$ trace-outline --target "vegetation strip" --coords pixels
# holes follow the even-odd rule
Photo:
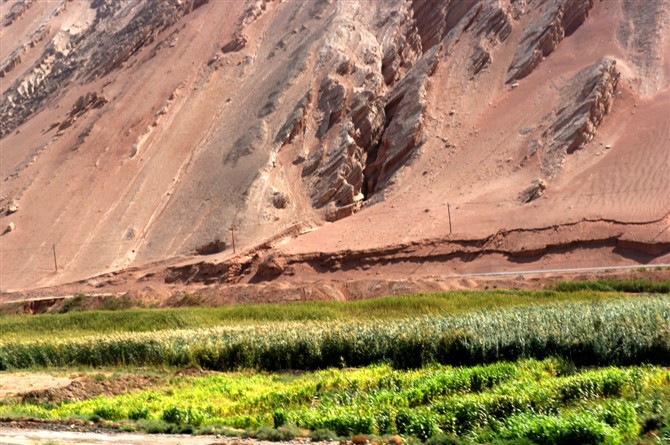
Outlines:
[[[140,429],[151,432],[188,432],[248,435],[275,440],[309,433],[315,438],[349,437],[359,434],[387,437],[393,434],[439,443],[443,434],[456,435],[467,442],[489,443],[502,439],[524,439],[541,444],[628,443],[654,428],[667,428],[670,411],[670,375],[669,369],[650,366],[579,370],[565,360],[545,359],[465,367],[434,365],[415,370],[396,370],[387,365],[376,365],[360,369],[332,369],[302,374],[260,374],[247,372],[196,376],[181,375],[170,377],[165,385],[113,397],[103,396],[87,400],[53,404],[28,400],[0,404],[0,416],[22,416],[51,419],[75,418],[100,423],[108,422],[124,429]]]
[[[261,304],[215,307],[194,307],[163,309],[141,309],[78,312],[79,305],[85,300],[83,294],[68,301],[59,309],[68,313],[28,316],[22,315],[0,316],[0,341],[35,339],[46,337],[60,338],[128,332],[144,332],[160,330],[194,329],[227,325],[253,325],[268,323],[294,321],[365,321],[373,319],[394,320],[420,315],[434,316],[450,314],[457,315],[482,310],[531,305],[543,305],[570,302],[584,302],[618,300],[632,297],[620,293],[585,291],[574,291],[570,292],[544,291],[463,291],[444,293],[397,296],[367,300],[342,302],[308,302],[281,304]]]
[[[586,291],[609,292],[644,293],[670,293],[670,281],[653,282],[648,280],[635,279],[629,280],[614,280],[600,279],[595,281],[577,281],[559,282],[551,286],[555,290],[561,292],[581,292]]]
[[[541,358],[556,356],[572,360],[578,365],[626,365],[646,363],[670,364],[670,297],[656,296],[631,300],[565,304],[541,307],[519,307],[473,313],[461,316],[422,317],[405,320],[355,322],[289,323],[138,333],[114,334],[81,338],[52,339],[36,341],[5,341],[0,343],[0,365],[3,369],[14,368],[84,365],[98,366],[143,365],[197,366],[220,371],[248,368],[262,370],[297,369],[305,370],[386,363],[399,368],[418,367],[433,363],[452,364],[475,364],[534,357]]]

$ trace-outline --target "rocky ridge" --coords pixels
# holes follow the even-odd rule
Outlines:
[[[526,29],[508,71],[507,83],[510,83],[528,76],[541,61],[555,50],[556,46],[566,37],[571,35],[586,19],[590,10],[594,4],[594,0],[562,0],[554,2],[547,2],[541,6],[544,10],[540,19],[533,25]]]
[[[593,139],[597,128],[613,107],[616,89],[621,74],[616,70],[616,61],[604,59],[578,72],[563,90],[561,106],[555,114],[545,118],[550,124],[537,139],[531,139],[529,152],[522,163],[540,152],[542,157],[541,162],[543,170],[549,177],[556,175],[563,163],[565,155],[573,153]]]
[[[0,111],[0,138],[4,137],[44,107],[47,102],[54,99],[60,92],[76,82],[85,85],[96,79],[107,75],[127,61],[143,47],[155,41],[159,34],[177,22],[182,17],[206,2],[173,0],[167,2],[156,0],[142,2],[140,9],[132,2],[118,2],[110,0],[94,0],[90,6],[96,12],[93,20],[84,27],[74,27],[60,30],[48,45],[39,59],[29,72],[4,91]],[[24,1],[13,5],[5,20],[4,26],[9,26],[35,2]],[[26,50],[24,45],[13,51],[0,65],[4,74],[9,71],[19,62],[21,53]],[[52,12],[50,19],[56,16],[68,7],[67,0],[62,0],[61,5]],[[46,21],[38,30],[30,45],[43,38]]]

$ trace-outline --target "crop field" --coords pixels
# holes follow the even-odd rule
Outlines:
[[[469,304],[457,304],[468,294],[408,297],[352,303],[310,304],[311,318],[303,305],[214,308],[203,320],[191,316],[202,309],[188,309],[183,312],[142,310],[77,313],[31,317],[2,317],[3,331],[0,341],[0,365],[5,373],[32,372],[96,375],[103,380],[112,372],[129,376],[160,373],[160,382],[118,393],[56,400],[35,395],[28,397],[8,397],[0,403],[0,418],[72,419],[131,430],[242,435],[278,440],[302,435],[320,439],[364,435],[373,442],[428,442],[433,445],[452,443],[601,444],[669,443],[670,431],[670,297],[662,294],[633,296],[606,292],[576,290],[566,291],[478,293]],[[124,323],[103,323],[100,332],[92,336],[87,324],[74,321],[88,317],[97,320],[123,316]],[[168,323],[149,329],[149,319],[162,316],[172,320],[185,318],[185,324]],[[43,335],[22,335],[33,322],[45,328]],[[143,320],[142,325],[132,325],[133,313]]]
[[[0,340],[17,339],[37,339],[54,336],[60,338],[127,332],[141,332],[177,329],[193,329],[209,327],[255,325],[273,322],[336,321],[392,320],[425,315],[456,315],[470,312],[519,306],[555,304],[565,302],[595,302],[635,298],[617,293],[578,289],[574,284],[566,291],[462,291],[445,293],[390,297],[348,302],[310,302],[279,304],[256,304],[216,307],[192,307],[161,309],[140,308],[125,310],[79,312],[77,304],[84,296],[80,295],[66,302],[62,309],[63,313],[57,315],[38,315],[27,317],[23,315],[0,315],[3,327]]]
[[[527,360],[469,367],[429,366],[414,370],[397,370],[387,365],[377,365],[351,370],[332,369],[302,374],[230,373],[199,377],[171,377],[163,386],[114,397],[99,397],[89,400],[58,405],[25,403],[0,407],[0,413],[43,418],[77,418],[113,421],[150,429],[165,428],[168,424],[187,425],[200,432],[262,431],[266,429],[293,426],[298,430],[328,431],[333,435],[349,437],[355,434],[374,434],[380,436],[398,434],[425,440],[439,433],[457,435],[474,442],[486,442],[496,438],[525,438],[541,443],[621,443],[639,436],[638,415],[643,415],[648,422],[663,414],[661,403],[670,397],[670,372],[662,367],[642,366],[578,371],[564,361],[547,359],[542,361]]]
[[[329,367],[362,366],[382,362],[400,368],[417,367],[433,363],[452,364],[475,364],[506,360],[558,356],[572,360],[579,365],[625,365],[645,363],[670,365],[670,298],[659,296],[615,301],[512,307],[458,315],[424,316],[393,320],[382,319],[323,322],[279,322],[182,330],[176,329],[137,333],[115,333],[74,338],[47,337],[39,340],[3,340],[0,344],[0,367],[4,369],[56,366],[114,366],[125,365],[196,366],[219,371],[242,369],[272,370],[291,369],[309,370]]]

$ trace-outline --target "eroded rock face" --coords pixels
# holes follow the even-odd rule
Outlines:
[[[616,61],[606,59],[582,70],[576,77],[574,81],[578,82],[582,79],[586,79],[572,109],[564,109],[556,116],[560,119],[553,127],[557,140],[567,145],[566,152],[571,153],[578,149],[591,140],[604,117],[611,111],[614,100],[614,94],[621,74],[616,69]]]
[[[596,0],[424,0],[279,2],[242,0],[225,5],[201,0],[93,0],[84,3],[62,0],[52,11],[41,2],[22,0],[3,10],[6,29],[18,29],[41,8],[45,23],[21,34],[22,41],[10,42],[0,61],[0,76],[6,79],[0,105],[0,137],[15,149],[13,165],[2,172],[6,195],[22,199],[21,217],[36,219],[39,190],[29,188],[70,170],[88,173],[92,183],[103,171],[113,179],[91,188],[91,203],[49,205],[51,220],[81,221],[99,232],[89,239],[109,250],[96,266],[105,270],[192,252],[221,253],[229,243],[227,227],[233,222],[239,227],[238,252],[270,238],[292,224],[334,222],[388,198],[454,194],[454,199],[471,200],[487,175],[499,175],[509,202],[531,202],[544,192],[544,182],[528,183],[539,176],[548,184],[571,153],[587,145],[612,107],[620,75],[613,60],[583,57],[553,78],[550,92],[542,59],[566,55],[556,54],[580,25],[603,18],[612,7],[587,17]],[[649,14],[635,13],[628,1],[611,15],[632,14],[637,18],[616,32],[621,52],[612,51],[625,75],[640,76],[653,68],[661,52],[645,52],[657,31],[642,32]],[[99,252],[77,252],[64,253],[82,262],[103,257]],[[81,24],[74,26],[48,21],[64,11]],[[68,177],[53,187],[73,186],[67,197],[85,187]],[[508,123],[500,107],[522,104],[525,110],[512,109]],[[209,20],[206,27],[192,11],[199,7]],[[6,239],[18,240],[32,224],[22,224],[21,230]],[[663,76],[655,76],[648,88],[664,86]],[[63,244],[77,245],[77,234],[68,234]],[[475,188],[451,185],[461,177]],[[285,273],[273,266],[266,268],[269,275]],[[642,69],[635,69],[635,60],[644,56]],[[421,205],[433,216],[432,201]],[[47,236],[60,238],[56,228]],[[636,50],[628,59],[623,52]]]
[[[332,221],[353,214],[361,205],[364,197],[368,198],[376,192],[382,190],[391,177],[415,155],[423,140],[422,131],[426,84],[437,63],[440,42],[448,32],[456,27],[476,2],[425,2],[419,1],[390,11],[380,7],[376,23],[380,29],[374,37],[357,31],[347,36],[354,45],[337,54],[331,51],[324,57],[330,62],[324,65],[328,73],[318,87],[316,109],[319,113],[315,125],[320,144],[301,157],[300,162],[304,160],[303,175],[309,183],[315,207],[326,208],[325,219]],[[298,128],[310,128],[297,116],[304,116],[305,107],[299,105],[289,121],[301,123],[289,125],[281,132],[284,140]],[[334,49],[340,48],[341,42],[330,47]],[[448,13],[451,4],[453,11]]]
[[[105,75],[118,68],[141,49],[155,40],[159,34],[204,2],[187,2],[179,0],[150,0],[139,3],[110,0],[92,0],[90,7],[95,10],[95,17],[88,27],[61,29],[47,46],[39,60],[24,77],[18,80],[4,92],[0,109],[0,138],[4,137],[35,113],[43,108],[46,102],[75,81],[87,83]],[[26,0],[14,5],[5,19],[5,26],[9,26],[32,2]],[[19,59],[25,47],[21,47],[0,63],[2,73],[10,71]]]
[[[14,49],[8,57],[0,62],[0,78],[3,78],[17,66],[21,63],[22,57],[27,50],[34,47],[45,38],[49,30],[49,28],[45,23],[32,33],[28,41],[19,45],[16,49]]]
[[[571,35],[586,19],[590,10],[593,6],[595,0],[559,0],[552,2],[546,2],[544,6],[545,11],[539,20],[526,29],[508,72],[507,82],[510,83],[525,77],[541,62],[543,57],[548,56],[565,37]]]
[[[275,151],[302,138],[302,147],[295,157],[295,163],[303,163],[303,176],[316,209],[326,209],[324,216],[331,221],[355,212],[363,201],[382,191],[395,173],[416,156],[424,140],[423,130],[427,88],[430,77],[441,59],[448,61],[450,50],[465,34],[474,42],[468,62],[468,73],[473,79],[495,62],[496,48],[507,40],[517,19],[533,6],[524,1],[471,0],[414,1],[391,6],[379,3],[368,16],[356,15],[356,8],[326,1],[309,4],[311,17],[324,19],[327,27],[322,41],[313,43],[320,48],[313,75],[302,96],[277,129],[267,123],[284,104],[286,92],[306,70],[303,45],[296,47],[297,36],[307,29],[304,25],[281,38],[269,56],[268,63],[279,54],[291,55],[296,62],[285,83],[274,87],[257,113],[258,121],[236,139],[233,150],[224,158],[226,164],[236,165],[239,160],[261,149],[266,143],[267,133],[274,134]],[[184,16],[207,1],[152,0],[135,5],[111,0],[95,0],[90,4],[96,15],[90,26],[57,34],[29,75],[12,85],[3,96],[0,136],[4,136],[40,109],[46,100],[75,80],[85,83],[104,76],[117,69]],[[509,71],[508,80],[518,79],[528,74],[567,35],[571,33],[585,20],[594,0],[555,0],[538,5],[545,11],[524,33]],[[243,65],[253,63],[249,48],[249,31],[270,6],[270,2],[264,0],[248,5],[240,18],[234,36],[220,47],[224,57],[242,54]],[[103,106],[108,100],[92,92],[82,96],[58,129],[63,130],[89,109]],[[4,61],[0,73],[10,71],[20,51]],[[32,4],[27,0],[12,7],[12,18]],[[562,130],[554,129],[559,138],[568,139]],[[160,51],[162,42],[153,51]]]
[[[63,130],[71,126],[78,118],[91,109],[99,108],[109,102],[105,97],[95,92],[90,92],[85,95],[79,97],[69,112],[65,120],[59,125],[58,129]]]
[[[365,171],[366,179],[365,195],[369,195],[383,188],[385,184],[397,170],[408,162],[417,149],[423,142],[423,116],[426,103],[426,83],[437,62],[437,48],[435,47],[426,54],[405,79],[397,85],[387,99],[385,109],[386,121],[385,128],[379,146],[369,151],[369,156]]]
[[[582,147],[593,138],[604,117],[611,111],[614,101],[614,95],[620,76],[614,60],[604,59],[590,66],[583,69],[574,77],[564,89],[562,104],[555,114],[545,118],[553,123],[544,130],[539,138],[532,141],[530,145],[531,148],[526,158],[530,158],[539,152],[542,157],[541,164],[544,171],[548,176],[553,176],[561,167],[564,155],[572,153]]]
[[[8,11],[3,18],[3,26],[9,26],[25,14],[25,13],[37,0],[20,0],[13,3],[10,7]]]
[[[491,0],[434,2],[415,0],[391,11],[380,7],[374,22],[379,29],[371,36],[352,26],[339,27],[322,52],[318,80],[307,95],[296,106],[275,138],[275,142],[285,145],[302,133],[304,141],[313,133],[319,143],[302,149],[294,161],[303,164],[302,172],[316,208],[325,209],[326,220],[336,220],[354,213],[363,203],[357,197],[362,194],[365,200],[382,198],[382,192],[395,174],[417,156],[424,141],[426,91],[432,74],[443,58],[449,63],[449,54],[465,35],[474,43],[467,61],[469,77],[473,80],[495,62],[497,48],[507,41],[517,20],[534,7],[523,1],[505,2]],[[584,22],[593,4],[593,0],[558,0],[538,5],[544,10],[524,33],[508,73],[508,81],[514,81],[526,75],[554,50],[557,44]],[[558,123],[552,131],[560,141],[577,140],[577,135],[564,134],[563,124]],[[580,126],[575,122],[566,127]]]
[[[281,275],[286,269],[286,263],[284,257],[279,254],[268,254],[267,256],[260,258],[257,271],[257,275],[264,278],[271,277],[275,277]]]

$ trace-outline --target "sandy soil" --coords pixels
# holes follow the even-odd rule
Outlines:
[[[277,442],[268,442],[248,439],[244,440],[221,437],[178,435],[151,435],[135,433],[101,432],[65,431],[37,429],[33,427],[23,428],[15,426],[5,427],[0,427],[0,437],[3,445],[20,445],[51,444],[55,443],[63,444],[100,445],[112,443],[122,445],[152,445],[158,443],[170,445],[268,445]],[[290,442],[294,444],[303,442]]]
[[[3,373],[0,379],[0,400],[9,396],[20,395],[32,391],[42,391],[52,389],[63,388],[72,383],[72,379],[65,377],[57,377],[49,374],[29,373]]]
[[[64,376],[40,373],[20,372],[18,373],[4,373],[0,379],[0,398],[15,398],[21,400],[29,400],[33,402],[41,402],[60,403],[65,401],[84,400],[102,395],[113,396],[135,390],[163,384],[161,376],[140,373],[136,373],[119,376],[115,376],[109,373],[71,373],[68,377]]]

